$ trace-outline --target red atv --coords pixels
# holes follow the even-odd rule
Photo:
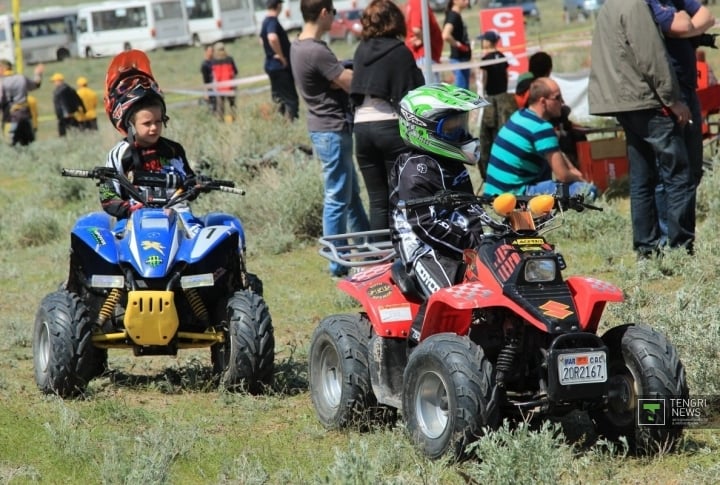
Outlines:
[[[597,332],[606,302],[623,302],[623,292],[612,284],[591,277],[573,276],[564,279],[565,260],[542,235],[559,224],[564,211],[594,209],[579,196],[569,198],[561,184],[557,195],[526,198],[506,194],[493,199],[493,209],[502,216],[506,229],[485,235],[481,245],[464,253],[465,268],[461,282],[433,293],[428,300],[418,346],[409,348],[407,337],[422,301],[411,276],[399,261],[389,240],[359,245],[336,246],[342,239],[364,236],[378,238],[379,232],[321,238],[323,257],[360,268],[360,272],[338,282],[338,288],[360,302],[362,312],[330,316],[321,321],[312,338],[309,360],[310,394],[319,419],[327,429],[366,423],[378,409],[401,409],[409,433],[416,445],[431,459],[448,454],[461,458],[467,445],[481,435],[483,427],[497,428],[504,418],[525,419],[536,416],[561,416],[577,409],[589,412],[599,434],[613,440],[625,435],[633,452],[648,453],[671,446],[681,434],[681,427],[638,426],[639,398],[681,398],[689,396],[684,369],[675,348],[665,337],[645,325],[627,324],[610,329],[600,337]],[[459,206],[475,203],[489,205],[489,200],[469,195],[447,194],[406,203],[408,209],[436,204]]]

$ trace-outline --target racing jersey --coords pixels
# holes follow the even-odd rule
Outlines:
[[[140,166],[138,170],[159,173],[173,173],[178,175],[180,180],[184,180],[194,174],[187,160],[183,147],[177,142],[161,137],[154,146],[145,148],[137,146],[132,149],[130,144],[125,138],[109,151],[106,165],[131,178],[131,173],[135,170],[134,163],[133,150],[137,150]],[[130,217],[131,197],[120,187],[119,183],[113,181],[100,184],[100,196],[102,207],[107,213],[120,219]],[[142,188],[147,194],[159,198],[169,198],[175,189],[154,188]]]

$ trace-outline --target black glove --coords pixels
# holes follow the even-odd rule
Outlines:
[[[712,34],[704,33],[689,39],[694,48],[703,47],[709,47],[715,49],[718,47],[715,44],[716,38],[718,34]]]
[[[342,65],[345,69],[348,69],[353,70],[354,63],[353,59],[347,59],[340,61]]]

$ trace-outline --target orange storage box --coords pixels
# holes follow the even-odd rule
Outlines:
[[[629,168],[626,153],[626,144],[625,139],[615,137],[581,142],[577,142],[577,148],[579,168],[587,180],[593,182],[603,193],[610,184],[627,176],[629,172]]]

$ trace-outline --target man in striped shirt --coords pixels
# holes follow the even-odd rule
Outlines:
[[[558,84],[550,78],[538,78],[532,82],[529,90],[528,107],[516,111],[500,130],[492,146],[484,188],[485,195],[496,195],[507,192],[519,195],[555,194],[556,182],[569,183],[571,196],[582,192],[593,200],[597,194],[597,188],[593,185],[585,182],[582,174],[560,150],[557,134],[549,120],[560,116],[563,103],[562,96]]]

